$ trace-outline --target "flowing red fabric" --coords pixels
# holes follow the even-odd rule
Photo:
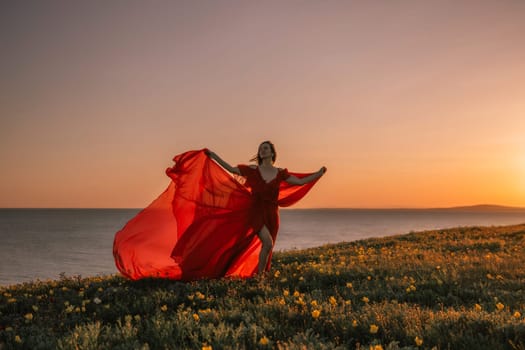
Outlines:
[[[113,250],[116,266],[122,274],[134,280],[149,277],[159,277],[186,281],[227,276],[250,277],[257,273],[258,257],[261,247],[257,232],[266,224],[275,242],[279,222],[278,206],[290,206],[305,196],[317,180],[301,186],[287,184],[284,180],[291,174],[301,178],[311,174],[290,173],[285,169],[280,170],[276,178],[269,182],[265,182],[257,169],[240,165],[241,177],[231,175],[206,155],[207,149],[196,151],[188,151],[174,157],[175,165],[165,171],[172,180],[167,189],[156,199],[127,223],[115,236]],[[267,269],[271,266],[269,258]]]

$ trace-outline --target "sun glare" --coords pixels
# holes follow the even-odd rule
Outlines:
[[[524,146],[518,158],[516,166],[518,170],[516,176],[518,183],[518,192],[519,192],[518,196],[522,198],[525,198],[525,146]]]

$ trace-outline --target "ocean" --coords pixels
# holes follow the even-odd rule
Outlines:
[[[117,273],[112,254],[113,239],[116,232],[140,210],[137,209],[0,209],[0,285],[10,285],[38,279],[42,280],[59,278],[61,274],[87,276],[112,274]],[[284,209],[280,210],[281,224],[275,247],[277,251],[306,248],[345,241],[352,241],[374,237],[380,237],[417,231],[464,226],[487,226],[507,225],[525,223],[525,210],[492,210],[485,208],[481,210],[420,210],[398,209]]]

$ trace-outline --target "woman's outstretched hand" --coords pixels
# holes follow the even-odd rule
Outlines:
[[[214,159],[215,153],[208,149],[207,149],[204,151],[207,156],[213,159]]]

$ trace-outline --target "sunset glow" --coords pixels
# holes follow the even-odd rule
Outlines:
[[[4,1],[0,6],[2,57],[0,64],[0,207],[145,207],[168,186],[169,179],[164,173],[176,153],[208,147],[232,164],[247,163],[262,140],[272,140],[278,151],[277,165],[298,172],[313,172],[326,165],[328,172],[298,207],[440,207],[485,204],[525,206],[525,1],[415,1],[385,2],[303,1],[137,2]]]

